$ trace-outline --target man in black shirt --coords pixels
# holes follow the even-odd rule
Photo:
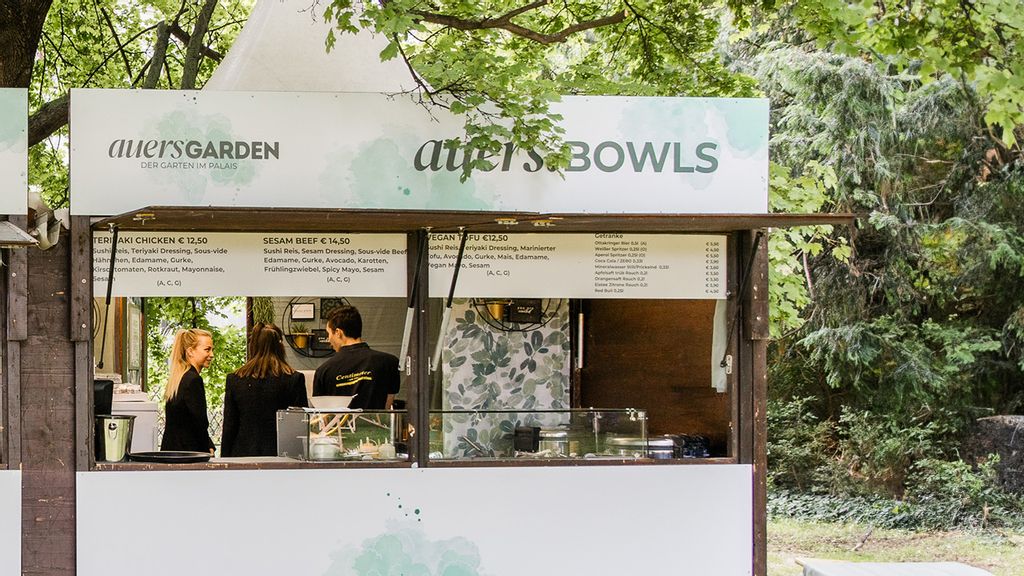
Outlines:
[[[397,357],[387,353],[373,350],[361,339],[362,321],[358,310],[352,306],[342,306],[331,313],[327,323],[328,341],[336,353],[316,370],[313,382],[313,396],[339,395],[344,396],[354,396],[350,408],[372,409],[390,409],[395,395],[400,388],[400,376]]]

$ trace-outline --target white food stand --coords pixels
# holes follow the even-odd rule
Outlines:
[[[767,101],[761,100],[634,98],[566,98],[558,105],[575,157],[564,178],[545,169],[535,156],[509,149],[494,157],[494,168],[459,181],[459,155],[440,146],[460,131],[457,119],[442,116],[435,123],[412,101],[375,94],[145,92],[77,90],[72,92],[72,213],[90,232],[77,232],[73,250],[91,271],[93,294],[104,294],[112,264],[114,296],[263,295],[316,294],[406,297],[411,283],[413,246],[429,232],[427,268],[421,274],[429,289],[415,304],[422,315],[428,298],[448,295],[462,229],[471,234],[454,295],[506,294],[518,297],[704,299],[724,302],[744,271],[732,268],[761,243],[728,248],[737,234],[773,224],[820,221],[767,215]],[[89,439],[80,440],[76,489],[78,574],[356,574],[403,573],[489,575],[608,573],[659,574],[755,574],[755,550],[763,555],[763,424],[753,415],[764,357],[744,343],[747,361],[735,406],[739,415],[730,456],[704,465],[436,466],[425,455],[425,439],[410,461],[388,466],[313,467],[251,460],[179,467],[98,465],[88,456]],[[429,359],[422,325],[410,355],[413,382],[426,382]],[[90,388],[79,382],[79,431],[88,432]],[[120,525],[144,528],[108,535],[111,517]],[[426,406],[425,386],[414,384],[415,404]],[[116,262],[111,263],[112,228],[119,229]],[[410,410],[426,430],[427,412]]]

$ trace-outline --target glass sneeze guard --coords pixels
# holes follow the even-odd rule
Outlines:
[[[571,410],[450,410],[430,412],[430,460],[446,461],[484,458],[497,459],[615,459],[648,457],[647,418],[645,410],[636,409],[575,409]]]
[[[406,422],[407,413],[403,410],[382,410],[374,411],[352,410],[291,409],[277,411],[277,434],[278,456],[307,461],[340,461],[351,460],[374,461],[398,461],[408,459],[408,442],[411,429]]]

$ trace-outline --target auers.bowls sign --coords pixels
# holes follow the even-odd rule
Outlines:
[[[572,158],[562,173],[550,170],[540,153],[506,144],[491,152],[447,146],[446,141],[462,136],[462,119],[438,109],[428,111],[409,96],[366,93],[303,93],[93,90],[72,90],[71,210],[76,215],[112,215],[149,205],[200,206],[478,210],[613,213],[763,213],[767,211],[768,105],[765,99],[646,98],[634,97],[566,97],[552,107],[560,115]],[[462,182],[463,165],[479,157],[487,165]]]

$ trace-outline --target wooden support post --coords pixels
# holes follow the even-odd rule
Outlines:
[[[7,322],[8,339],[20,342],[26,340],[28,333],[28,313],[27,306],[28,284],[27,262],[29,249],[13,249],[8,252],[9,257],[8,288],[8,313]],[[10,216],[11,223],[23,229],[27,226],[27,217],[21,216]]]
[[[429,466],[429,427],[430,417],[429,413],[431,397],[430,390],[430,365],[431,351],[428,344],[430,328],[429,320],[429,234],[426,230],[409,235],[409,246],[415,248],[417,244],[416,238],[423,237],[422,246],[425,251],[423,264],[420,268],[418,281],[419,285],[414,303],[415,309],[413,334],[410,347],[411,359],[411,377],[414,384],[410,401],[415,397],[415,403],[410,402],[410,419],[415,431],[410,447],[418,466],[422,467]],[[420,254],[410,251],[409,262],[413,264]]]
[[[6,333],[5,373],[7,396],[6,412],[4,421],[7,428],[7,444],[4,460],[12,468],[17,468],[22,460],[22,428],[21,416],[22,406],[21,351],[28,334],[28,249],[12,249],[6,251],[7,262],[5,331]],[[27,225],[27,216],[10,216],[9,221],[23,230]]]
[[[742,451],[740,440],[741,435],[739,424],[741,419],[740,406],[740,379],[741,339],[738,331],[729,335],[729,326],[738,313],[741,313],[739,287],[741,272],[744,268],[743,260],[740,256],[741,234],[734,233],[729,236],[727,244],[727,261],[730,265],[726,266],[728,294],[726,315],[727,345],[728,353],[732,356],[733,366],[732,373],[727,376],[728,389],[730,396],[730,404],[731,408],[730,421],[729,456],[739,459]]]
[[[9,376],[9,354],[6,333],[6,304],[7,286],[6,277],[0,277],[0,288],[4,304],[0,309],[0,470],[9,468],[12,460],[9,450],[8,433],[13,419],[8,402]]]
[[[75,362],[75,347],[69,339],[69,239],[65,233],[55,246],[47,250],[28,249],[28,324],[31,328],[23,346],[20,361],[22,380],[21,416],[22,466],[22,574],[73,574],[75,570]]]
[[[70,305],[69,338],[75,345],[74,375],[75,381],[75,470],[88,470],[91,466],[93,435],[93,407],[92,367],[93,363],[91,314],[92,308],[92,238],[89,217],[73,217],[70,235]]]
[[[17,469],[21,464],[21,405],[20,401],[21,387],[21,342],[13,341],[7,341],[3,368],[6,388],[8,393],[6,399],[6,411],[4,420],[7,443],[3,459],[8,468]]]
[[[735,362],[737,372],[737,419],[735,423],[738,437],[738,447],[737,458],[739,463],[752,464],[754,459],[753,392],[753,358],[751,346],[749,317],[752,313],[751,302],[753,272],[751,259],[753,235],[749,232],[738,233],[736,261],[737,265],[738,283],[736,299],[739,307],[739,328],[736,332],[737,352]]]
[[[8,402],[8,396],[7,392],[10,387],[9,376],[9,347],[7,341],[7,307],[8,284],[5,272],[0,277],[0,294],[3,304],[0,308],[0,470],[9,468],[12,459],[9,450],[8,436],[11,423],[13,419]],[[0,254],[6,259],[6,252],[0,249]]]
[[[754,561],[753,572],[755,576],[765,576],[767,572],[767,561],[766,546],[767,541],[766,446],[767,427],[766,418],[767,392],[767,343],[770,337],[769,326],[767,233],[753,231],[744,235],[745,257],[752,258],[748,288],[743,298],[744,314],[744,340],[746,344],[745,363],[749,372],[743,377],[750,385],[749,398],[744,401],[746,412],[744,419],[749,427],[749,461],[753,466],[753,479]]]

